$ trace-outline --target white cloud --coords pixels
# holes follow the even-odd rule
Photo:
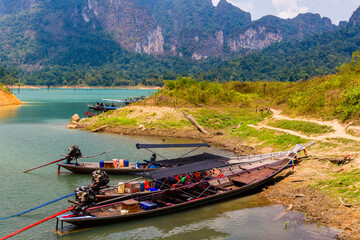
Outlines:
[[[254,9],[254,5],[252,0],[228,0],[226,1],[236,6],[240,8],[240,9],[248,12]],[[216,6],[220,0],[212,0],[212,1],[215,7]]]
[[[303,6],[298,6],[298,0],[272,0],[272,3],[276,10],[276,13],[278,17],[283,18],[291,18],[295,17],[300,13],[305,13],[309,11],[309,10],[307,7]]]

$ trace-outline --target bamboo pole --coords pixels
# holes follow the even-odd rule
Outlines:
[[[58,216],[62,214],[72,210],[74,208],[72,207],[69,208],[64,210],[57,213],[46,218],[41,220],[26,227],[21,229],[6,236],[0,239],[0,240],[4,240],[9,238],[20,233],[33,227],[42,223]]]

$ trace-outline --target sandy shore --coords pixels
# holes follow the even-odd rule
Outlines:
[[[272,201],[286,206],[293,205],[292,209],[297,210],[305,214],[305,218],[299,220],[311,223],[315,223],[330,227],[332,227],[343,230],[338,239],[360,239],[360,208],[355,205],[348,207],[344,206],[337,197],[329,195],[313,187],[316,182],[320,180],[329,178],[328,171],[335,172],[346,171],[347,166],[334,166],[328,161],[320,161],[311,157],[301,161],[300,165],[296,166],[294,170],[290,169],[283,171],[277,178],[279,181],[272,185],[267,187],[261,194],[268,199]],[[357,159],[352,164],[358,163]]]

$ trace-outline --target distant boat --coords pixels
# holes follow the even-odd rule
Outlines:
[[[89,111],[84,112],[85,116],[91,117],[96,115],[100,112],[106,112],[111,110],[115,110],[120,108],[125,107],[130,104],[136,102],[146,99],[146,96],[142,96],[138,97],[134,97],[126,99],[121,100],[113,99],[101,99],[101,101],[97,101],[95,105],[89,104],[88,105]]]

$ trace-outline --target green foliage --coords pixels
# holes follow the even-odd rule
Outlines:
[[[18,83],[19,81],[17,76],[18,72],[16,68],[12,67],[10,68],[6,68],[0,65],[0,83],[2,86],[9,85],[14,85]]]
[[[333,129],[330,127],[306,121],[290,120],[276,120],[278,121],[273,121],[269,123],[269,125],[278,128],[287,129],[301,132],[307,135],[318,134],[322,134],[326,133],[333,132]]]
[[[295,88],[296,92],[288,98],[287,103],[288,103],[287,110],[294,113],[304,115],[313,115],[318,117],[322,117],[326,119],[339,119],[343,121],[356,118],[360,116],[360,76],[359,78],[360,65],[359,60],[360,52],[355,52],[351,61],[341,66],[336,74],[327,76],[320,78],[316,78],[303,82],[299,82]]]
[[[157,95],[163,95],[176,100],[180,104],[189,105],[187,104],[198,105],[212,105],[233,104],[240,103],[244,106],[248,106],[250,104],[251,100],[255,98],[257,94],[244,94],[236,90],[234,83],[223,84],[215,82],[208,82],[203,80],[199,81],[191,77],[180,77],[174,81],[165,81],[165,86],[163,90],[159,91]],[[168,101],[170,99],[165,99]]]
[[[316,76],[320,76],[336,72],[334,69],[350,59],[353,52],[359,49],[360,45],[360,25],[352,26],[349,25],[336,31],[329,31],[322,34],[309,37],[302,41],[286,41],[273,44],[269,47],[261,51],[254,52],[243,57],[229,61],[214,67],[209,71],[204,74],[204,78],[208,80],[218,79],[220,81],[282,81],[280,82],[291,81],[306,80]]]
[[[360,51],[353,53],[353,59],[349,62],[339,67],[336,74],[323,77],[317,77],[306,81],[290,82],[230,82],[226,83],[210,82],[189,77],[179,77],[177,80],[165,81],[165,87],[155,95],[156,104],[163,105],[180,106],[192,105],[219,106],[224,105],[243,107],[247,107],[260,105],[260,107],[282,104],[288,114],[310,116],[327,119],[337,119],[344,121],[351,119],[359,119],[360,115]],[[293,123],[293,125],[285,128],[296,129],[305,133],[309,131],[319,131],[323,131],[312,126],[303,126],[303,124]]]

